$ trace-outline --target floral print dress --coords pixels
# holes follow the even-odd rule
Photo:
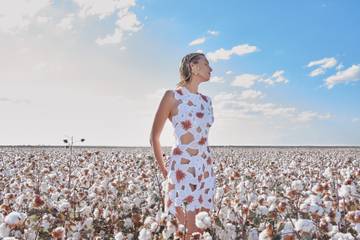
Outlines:
[[[185,209],[185,202],[187,203],[186,207],[186,211],[194,211],[202,207],[210,210],[214,210],[214,202],[215,186],[216,182],[213,167],[213,161],[210,149],[208,146],[208,136],[209,130],[214,121],[213,111],[211,98],[200,93],[193,93],[183,86],[173,91],[176,99],[178,103],[177,108],[177,113],[170,119],[174,128],[175,143],[171,150],[171,153],[168,159],[167,166],[168,173],[167,178],[167,186],[165,192],[165,212],[175,215],[177,206]]]

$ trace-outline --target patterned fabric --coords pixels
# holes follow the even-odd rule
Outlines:
[[[173,91],[178,102],[177,110],[177,114],[172,117],[171,121],[174,128],[175,143],[170,154],[167,167],[168,172],[167,181],[167,188],[165,192],[165,212],[175,215],[176,212],[175,207],[181,207],[185,208],[184,202],[187,202],[186,211],[193,211],[202,207],[212,210],[214,209],[214,198],[216,180],[213,168],[213,161],[210,149],[208,146],[208,136],[209,130],[214,121],[213,111],[211,98],[200,93],[193,93],[183,86]]]

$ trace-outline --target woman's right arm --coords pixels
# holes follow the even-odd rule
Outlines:
[[[152,127],[151,133],[150,136],[150,146],[151,144],[156,159],[159,165],[161,171],[165,178],[167,174],[167,170],[163,158],[163,153],[161,149],[160,140],[160,136],[166,121],[171,112],[171,109],[173,105],[173,93],[171,90],[167,90],[164,94],[156,112]]]

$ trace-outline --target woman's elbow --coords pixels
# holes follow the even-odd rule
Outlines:
[[[158,141],[158,137],[154,136],[156,135],[151,134],[149,140],[151,146],[153,146],[154,142]]]

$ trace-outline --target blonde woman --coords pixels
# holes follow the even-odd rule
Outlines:
[[[196,231],[201,233],[204,231],[196,227],[195,222],[195,216],[200,211],[209,211],[214,209],[215,179],[213,168],[213,161],[211,152],[208,146],[208,138],[209,130],[214,121],[212,103],[211,98],[198,92],[198,88],[199,84],[209,81],[212,70],[206,57],[203,53],[191,53],[183,57],[179,67],[180,79],[176,89],[165,91],[155,116],[150,137],[150,143],[153,149],[156,160],[163,175],[168,181],[168,187],[165,197],[165,212],[175,215],[180,224],[185,225],[185,220],[188,231],[185,239],[190,239],[191,234]],[[166,119],[169,119],[174,128],[175,143],[172,148],[167,166],[163,158],[163,154],[159,140]]]

